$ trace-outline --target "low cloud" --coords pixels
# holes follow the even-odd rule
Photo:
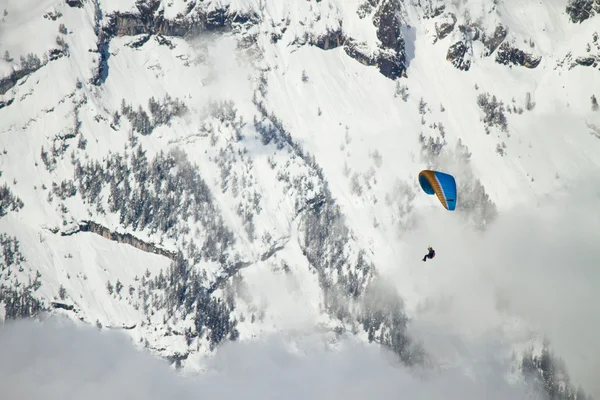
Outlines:
[[[238,48],[238,43],[236,39],[230,36],[214,37],[207,35],[202,35],[189,41],[194,51],[195,60],[200,63],[196,66],[201,73],[204,85],[201,91],[194,96],[205,102],[233,101],[237,104],[251,104],[253,93],[253,84],[252,79],[256,79],[258,72],[252,64],[254,60],[251,53],[242,51]]]
[[[416,315],[411,327],[415,337],[422,339],[429,350],[439,351],[439,359],[455,359],[448,346],[440,346],[440,339],[434,332],[446,331],[445,339],[454,335],[470,343],[481,342],[489,335],[500,332],[507,345],[501,352],[515,345],[527,346],[533,337],[530,328],[549,340],[551,349],[564,360],[573,381],[595,397],[600,396],[600,387],[596,378],[600,365],[600,343],[596,334],[600,328],[600,293],[597,289],[600,282],[600,247],[597,242],[600,223],[600,196],[597,188],[590,188],[587,183],[572,182],[567,191],[549,198],[540,198],[537,204],[527,204],[500,212],[495,222],[483,233],[462,224],[457,214],[435,209],[426,210],[417,229],[406,237],[406,251],[400,267],[389,275],[399,284],[408,277],[413,300],[408,306]],[[426,263],[420,262],[429,244],[436,249],[436,258]]]
[[[0,327],[0,385],[4,397],[14,399],[144,399],[148,400],[172,398],[183,399],[211,398],[215,396],[222,400],[243,398],[248,399],[340,399],[348,400],[369,398],[446,399],[528,399],[526,388],[508,385],[497,365],[490,357],[485,368],[477,367],[471,376],[463,374],[462,369],[449,367],[425,374],[409,370],[399,364],[394,356],[374,345],[367,345],[351,339],[340,340],[337,351],[327,350],[325,337],[315,334],[287,340],[280,336],[249,342],[230,343],[221,347],[214,358],[207,360],[207,372],[184,378],[162,361],[141,350],[137,350],[125,335],[75,325],[71,322],[52,318],[43,322],[29,321],[10,322]]]
[[[170,372],[165,362],[135,349],[132,345],[131,340],[123,335],[112,332],[101,332],[94,328],[77,326],[67,320],[51,318],[42,322],[27,320],[8,322],[0,327],[0,388],[3,398],[10,399],[146,399],[191,398],[190,386],[180,377]]]

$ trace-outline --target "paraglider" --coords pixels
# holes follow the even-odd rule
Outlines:
[[[429,170],[424,170],[419,173],[419,183],[424,192],[429,195],[433,195],[435,194],[443,206],[449,211],[455,211],[457,200],[457,192],[455,179],[452,175],[437,171]],[[424,262],[435,257],[435,250],[430,246],[427,253],[422,260]]]
[[[442,172],[430,170],[424,170],[419,173],[419,183],[424,192],[430,195],[435,194],[441,203],[447,210],[452,211],[456,209],[457,196],[456,183],[453,176]]]
[[[429,257],[429,259],[433,259],[435,256],[435,251],[432,247],[428,247],[428,254],[426,254],[422,260],[424,263]]]

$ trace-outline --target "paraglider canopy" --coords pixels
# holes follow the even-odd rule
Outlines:
[[[456,183],[454,177],[451,175],[437,171],[429,170],[424,170],[419,173],[419,183],[424,192],[430,195],[437,194],[438,199],[447,210],[451,211],[455,210],[457,199]]]

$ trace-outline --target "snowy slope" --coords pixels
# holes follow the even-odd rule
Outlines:
[[[564,196],[600,170],[600,113],[592,110],[591,96],[600,97],[598,15],[575,24],[568,18],[566,1],[441,2],[324,0],[317,2],[231,0],[218,2],[152,1],[10,2],[0,27],[0,54],[11,55],[0,61],[0,184],[5,184],[0,231],[19,240],[23,261],[2,264],[12,272],[2,278],[8,288],[41,274],[39,287],[31,295],[46,307],[96,325],[127,329],[133,340],[194,369],[224,340],[250,340],[270,333],[295,334],[315,330],[349,332],[366,341],[374,339],[392,348],[409,364],[418,358],[412,342],[422,342],[436,363],[460,362],[426,338],[440,329],[475,340],[499,330],[507,344],[498,357],[519,355],[513,362],[518,366],[525,350],[545,335],[559,348],[574,381],[595,394],[600,390],[589,371],[600,366],[597,358],[584,359],[585,348],[572,345],[573,338],[533,317],[545,313],[524,300],[503,310],[497,303],[517,286],[519,271],[537,272],[542,261],[518,259],[516,243],[501,238],[522,236],[514,215],[536,215],[531,224],[556,223],[551,211],[565,203]],[[424,168],[440,168],[457,176],[460,209],[448,214],[434,197],[423,196],[414,177]],[[494,239],[504,244],[501,261],[490,263],[482,250],[471,255],[472,247],[494,250]],[[419,262],[426,245],[433,245],[439,254],[433,266]],[[502,277],[503,264],[517,265],[514,281]],[[599,204],[593,192],[582,204],[591,210]],[[379,273],[392,287],[389,292],[377,285]],[[397,316],[415,321],[395,324]],[[591,274],[587,283],[598,282],[598,274]],[[586,315],[597,315],[598,308],[591,306]],[[598,229],[588,224],[592,237]]]

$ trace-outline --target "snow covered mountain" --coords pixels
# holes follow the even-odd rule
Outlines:
[[[506,344],[497,356],[510,358],[518,373],[539,381],[549,395],[582,399],[578,386],[600,397],[595,371],[600,367],[600,348],[592,333],[600,324],[600,300],[594,289],[600,278],[594,267],[600,256],[593,239],[599,235],[597,175],[600,170],[600,65],[600,3],[596,0],[547,1],[337,0],[147,0],[10,0],[0,12],[0,171],[0,237],[4,255],[0,277],[0,316],[7,320],[50,311],[105,328],[125,329],[134,341],[184,368],[197,369],[225,341],[251,341],[271,333],[292,336],[317,330],[335,340],[344,334],[391,348],[407,366],[459,363],[447,346],[437,349],[429,333],[443,331],[471,340],[498,331]],[[417,173],[426,167],[453,173],[458,183],[458,209],[451,214],[418,187]],[[424,265],[420,260],[428,245],[434,245],[439,256]],[[545,336],[563,362],[541,342]]]

